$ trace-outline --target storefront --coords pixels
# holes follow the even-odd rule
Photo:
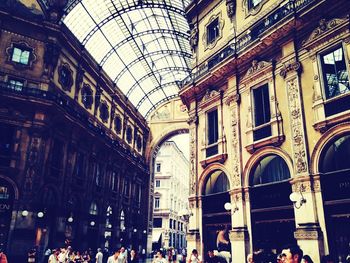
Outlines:
[[[7,245],[10,226],[11,222],[11,218],[15,196],[13,187],[4,179],[0,177],[0,249],[6,251],[7,249]]]
[[[284,159],[277,155],[269,155],[262,158],[254,167],[250,175],[250,190],[249,190],[251,209],[251,221],[252,229],[253,251],[263,249],[268,252],[278,253],[283,245],[294,242],[295,220],[293,206],[289,199],[292,190],[289,182],[290,178],[290,174],[289,169]]]
[[[224,209],[225,203],[230,203],[229,186],[229,182],[227,177],[225,173],[219,170],[216,170],[210,174],[206,182],[205,187],[202,198],[203,233],[204,247],[204,251],[207,251],[209,249],[217,249],[216,239],[219,230],[225,229],[230,230],[231,228],[231,212]]]
[[[350,135],[346,135],[334,139],[327,145],[322,152],[319,164],[319,169],[321,177],[321,184],[325,215],[328,238],[330,253],[332,255],[340,262],[345,262],[346,257],[350,254],[350,158]]]

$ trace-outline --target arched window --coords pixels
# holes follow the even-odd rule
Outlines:
[[[89,209],[89,214],[92,215],[98,215],[98,208],[96,202],[92,202]]]
[[[253,186],[264,184],[277,182],[286,180],[290,178],[290,172],[288,167],[286,163],[280,156],[274,155],[270,155],[265,157],[257,164],[253,170],[252,176],[250,178],[250,185]]]
[[[229,190],[229,182],[227,177],[225,173],[219,170],[212,172],[208,179],[206,183],[205,190],[205,195],[206,195],[225,192]]]
[[[350,169],[349,155],[350,153],[350,135],[346,135],[334,141],[329,145],[325,149],[322,153],[320,160],[319,169],[321,173],[326,173],[343,170]]]

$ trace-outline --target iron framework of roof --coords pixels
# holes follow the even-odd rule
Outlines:
[[[147,117],[152,111],[162,103],[178,96],[179,88],[178,84],[190,74],[190,62],[192,54],[189,43],[189,27],[185,15],[185,8],[191,0],[69,0],[65,9],[65,14],[62,20],[102,68],[111,78],[126,96],[135,106],[143,116]]]

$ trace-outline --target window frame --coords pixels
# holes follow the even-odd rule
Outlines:
[[[155,197],[154,200],[154,207],[155,209],[159,209],[160,207],[160,197]]]
[[[32,50],[30,47],[27,47],[23,45],[18,44],[14,44],[12,49],[11,56],[11,62],[15,63],[22,66],[29,66],[31,58]],[[27,52],[29,53],[26,63],[21,62],[22,53]],[[21,51],[21,53],[19,57],[19,61],[15,61],[14,58],[15,51],[16,49]]]
[[[271,122],[271,108],[269,87],[269,83],[267,82],[264,83],[253,87],[252,86],[251,93],[252,98],[253,114],[254,128],[259,128],[268,124]],[[267,97],[269,113],[269,121],[266,121],[258,125],[256,125],[256,120],[257,116],[256,111],[256,101],[254,92],[260,89],[266,88],[267,90]],[[264,102],[261,104],[264,104],[266,98],[265,98],[261,101]],[[265,117],[264,115],[263,118]],[[266,94],[265,92],[264,94]]]

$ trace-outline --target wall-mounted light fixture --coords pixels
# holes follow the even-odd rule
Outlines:
[[[147,232],[147,230],[143,230],[143,234],[146,234]]]
[[[186,221],[188,221],[191,216],[193,216],[192,210],[191,212],[189,209],[185,208],[181,210],[180,210],[178,214],[178,215]]]
[[[91,227],[95,226],[95,222],[93,221],[91,221],[90,224],[90,226],[93,226]]]
[[[136,227],[134,230],[133,228],[133,232],[136,233],[137,231]]]
[[[232,203],[228,202],[224,204],[224,206],[225,210],[230,211],[231,209],[233,213],[237,212],[239,209],[237,205],[237,202],[238,198],[236,194],[233,199],[234,201],[234,206],[232,209]]]
[[[40,211],[37,213],[37,217],[40,218],[44,217],[44,212]]]
[[[23,210],[21,214],[23,217],[27,217],[29,213],[28,210],[24,209],[26,210]]]
[[[303,193],[305,190],[305,188],[302,183],[299,189],[299,192],[292,192],[289,197],[291,201],[292,201],[295,208],[298,209],[304,204],[305,204],[307,200],[304,198]]]
[[[74,220],[71,214],[70,217],[68,217],[67,221],[70,223],[72,223]]]

